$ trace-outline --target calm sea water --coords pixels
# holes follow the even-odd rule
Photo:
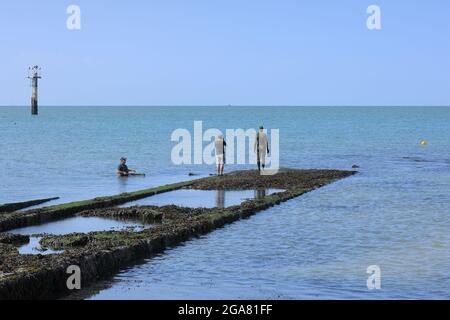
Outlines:
[[[282,108],[234,107],[146,108],[132,107],[110,108],[57,108],[43,107],[39,117],[30,117],[28,108],[0,108],[0,181],[0,203],[54,196],[60,196],[62,202],[118,193],[187,179],[190,171],[204,176],[215,171],[213,166],[174,166],[170,160],[172,130],[179,128],[193,129],[194,120],[203,120],[205,128],[253,128],[263,124],[268,128],[280,128],[281,150],[281,165],[302,168],[326,168],[349,169],[354,163],[360,166],[360,174],[326,187],[194,240],[134,267],[123,271],[91,298],[97,299],[112,298],[155,299],[178,298],[247,298],[251,299],[304,298],[348,298],[352,299],[417,298],[450,298],[450,216],[449,212],[450,194],[450,108]],[[148,174],[145,178],[119,179],[114,175],[118,160],[123,154],[128,156],[130,166]],[[366,268],[376,264],[382,269],[382,290],[368,291]],[[419,144],[422,138],[430,141],[426,147]]]

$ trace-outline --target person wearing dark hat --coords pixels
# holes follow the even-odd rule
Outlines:
[[[118,167],[117,175],[125,177],[129,176],[130,173],[134,173],[137,171],[128,168],[127,164],[126,166],[127,159],[126,157],[122,157],[120,160],[120,164]]]
[[[265,168],[265,162],[266,154],[270,153],[268,140],[266,135],[264,131],[264,127],[262,125],[259,129],[259,131],[256,135],[255,143],[254,146],[254,150],[257,156],[257,163],[258,169],[261,173],[261,166],[263,171]]]

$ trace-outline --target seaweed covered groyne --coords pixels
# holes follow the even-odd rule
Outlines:
[[[15,203],[11,203],[0,205],[0,214],[9,213],[16,211],[34,206],[35,206],[48,202],[59,199],[59,197],[54,197],[52,198],[48,198],[35,200],[20,202]]]
[[[0,232],[5,232],[14,229],[32,226],[41,224],[69,217],[85,210],[112,207],[132,201],[137,200],[158,194],[175,190],[188,186],[193,182],[192,181],[179,183],[147,189],[129,193],[125,193],[118,195],[105,197],[101,197],[89,200],[74,202],[26,211],[20,212],[13,212],[0,215]]]
[[[124,195],[110,198],[98,203],[87,202],[76,205],[60,206],[57,210],[68,209],[71,215],[131,218],[137,217],[156,222],[154,226],[139,232],[123,231],[108,231],[83,234],[53,235],[45,235],[40,242],[42,247],[55,250],[63,250],[62,253],[47,255],[22,255],[17,252],[17,243],[25,240],[4,235],[4,241],[0,243],[0,299],[47,299],[60,297],[71,293],[66,284],[68,276],[67,268],[72,265],[78,266],[81,271],[82,286],[85,287],[101,279],[116,273],[121,268],[162,251],[168,247],[177,245],[193,237],[205,234],[223,226],[304,194],[340,179],[354,175],[355,171],[319,170],[298,170],[286,169],[273,176],[261,176],[255,171],[240,171],[221,177],[210,177],[164,187],[165,192],[182,188],[209,190],[234,190],[268,188],[282,189],[283,191],[266,196],[262,199],[247,200],[240,204],[222,209],[214,208],[186,208],[174,206],[146,206],[126,208],[112,208],[119,203],[125,203],[143,195],[150,196],[158,189],[127,197],[127,201],[123,200]],[[66,215],[62,211],[57,217]]]

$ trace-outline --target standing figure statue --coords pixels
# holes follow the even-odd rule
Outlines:
[[[254,150],[257,156],[257,164],[259,172],[261,172],[261,167],[263,171],[265,168],[265,161],[266,155],[270,153],[268,140],[266,135],[264,131],[264,127],[262,125],[259,129],[259,132],[257,132],[254,146]]]

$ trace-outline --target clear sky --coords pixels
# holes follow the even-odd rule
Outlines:
[[[31,92],[26,74],[29,65],[40,64],[44,77],[40,84],[40,104],[45,105],[350,105],[450,105],[450,0],[272,0],[136,0],[132,1],[68,0],[5,0],[0,3],[0,105],[28,105]],[[366,26],[367,8],[372,3],[381,7],[382,31],[369,31]],[[82,30],[71,31],[66,28],[67,7],[72,4],[80,5]]]

